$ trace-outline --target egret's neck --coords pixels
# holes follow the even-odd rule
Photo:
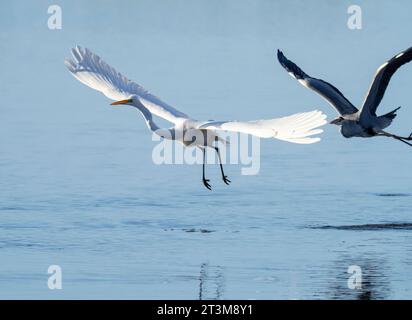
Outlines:
[[[136,106],[136,107],[142,114],[149,129],[155,133],[159,136],[164,138],[166,139],[173,140],[174,138],[174,130],[171,130],[166,128],[162,128],[158,127],[156,123],[153,121],[152,114],[144,107],[140,106]]]

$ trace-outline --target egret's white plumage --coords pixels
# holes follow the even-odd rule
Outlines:
[[[138,96],[141,103],[152,113],[171,122],[175,123],[177,118],[188,118],[187,115],[175,109],[158,98],[136,83],[131,81],[102,60],[99,56],[95,54],[88,49],[77,46],[78,47],[72,49],[73,60],[66,58],[65,63],[72,75],[81,82],[90,87],[101,92],[110,99],[116,101],[126,99],[133,95]]]
[[[73,76],[86,85],[101,92],[111,100],[115,100],[114,104],[125,104],[134,106],[142,113],[150,129],[163,137],[179,141],[188,146],[196,146],[201,148],[212,147],[219,153],[218,149],[215,145],[216,140],[219,140],[218,131],[230,131],[250,134],[263,138],[272,138],[300,144],[308,144],[317,142],[321,138],[312,136],[323,132],[318,128],[326,123],[326,117],[321,111],[314,111],[296,114],[276,119],[251,121],[247,122],[231,121],[197,121],[167,104],[136,83],[131,81],[102,60],[99,56],[87,49],[78,46],[72,49],[73,58],[65,60],[66,65]],[[189,142],[182,140],[188,130],[203,134],[207,133],[207,138]],[[160,129],[153,121],[153,114],[175,124],[172,128]],[[227,183],[229,182],[221,166],[223,179]],[[205,185],[209,188],[207,180],[203,179]]]
[[[326,123],[325,118],[327,117],[319,111],[312,111],[310,112],[300,113],[276,119],[251,121],[247,122],[231,121],[209,121],[202,124],[197,128],[201,129],[214,130],[220,130],[245,133],[257,136],[263,138],[274,138],[290,142],[304,144],[308,144],[316,142],[321,139],[318,137],[312,138],[311,136],[324,132],[322,129],[315,129]]]

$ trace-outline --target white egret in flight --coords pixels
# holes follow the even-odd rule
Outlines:
[[[209,180],[205,178],[205,147],[212,147],[217,153],[223,181],[227,184],[231,182],[224,173],[217,141],[225,141],[217,135],[220,130],[245,133],[264,138],[274,138],[295,143],[304,144],[315,143],[321,139],[317,137],[310,137],[323,131],[317,128],[324,125],[326,116],[320,111],[307,112],[276,119],[251,121],[247,122],[229,121],[201,121],[195,120],[165,103],[136,83],[129,80],[106,63],[98,56],[86,48],[77,47],[72,50],[73,59],[66,59],[65,63],[72,75],[81,82],[88,86],[101,92],[110,99],[115,100],[111,105],[129,105],[138,109],[143,116],[149,129],[165,139],[177,140],[187,147],[199,147],[203,152],[203,184],[211,191]],[[159,128],[153,120],[153,115],[160,117],[174,124],[171,128]],[[190,131],[190,140],[186,137]],[[192,137],[202,137],[194,139]]]
[[[389,133],[383,130],[388,127],[396,116],[396,112],[400,107],[388,113],[381,116],[376,116],[376,111],[383,97],[392,76],[401,66],[412,60],[412,47],[395,56],[380,66],[377,71],[362,106],[359,110],[348,100],[344,96],[336,87],[320,79],[312,78],[303,71],[294,63],[286,58],[283,53],[279,50],[277,56],[280,63],[287,71],[293,77],[304,86],[314,91],[320,95],[332,105],[340,115],[330,123],[340,126],[340,130],[342,135],[347,138],[354,137],[365,137],[384,136],[393,138],[412,146],[412,144],[406,141],[412,140],[412,133],[407,137],[403,137]]]

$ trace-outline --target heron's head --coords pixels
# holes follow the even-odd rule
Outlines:
[[[113,105],[133,105],[134,101],[134,96],[132,96],[127,99],[116,101],[110,104]]]
[[[340,116],[341,117],[336,118],[329,123],[331,124],[338,125],[338,126],[342,125],[342,123],[344,119],[344,118]]]

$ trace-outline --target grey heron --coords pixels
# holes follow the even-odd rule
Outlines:
[[[380,116],[376,116],[376,111],[383,97],[390,80],[394,73],[403,65],[412,60],[412,47],[396,55],[380,66],[377,70],[362,106],[360,109],[356,108],[338,89],[329,83],[320,79],[314,78],[308,75],[292,61],[288,60],[279,49],[277,53],[278,60],[288,73],[300,83],[304,86],[316,92],[331,104],[340,115],[329,123],[340,126],[340,130],[342,135],[347,138],[354,137],[365,137],[384,136],[393,138],[412,146],[408,141],[412,140],[412,133],[407,137],[400,136],[384,131],[391,123],[396,116],[396,112],[400,107]]]

